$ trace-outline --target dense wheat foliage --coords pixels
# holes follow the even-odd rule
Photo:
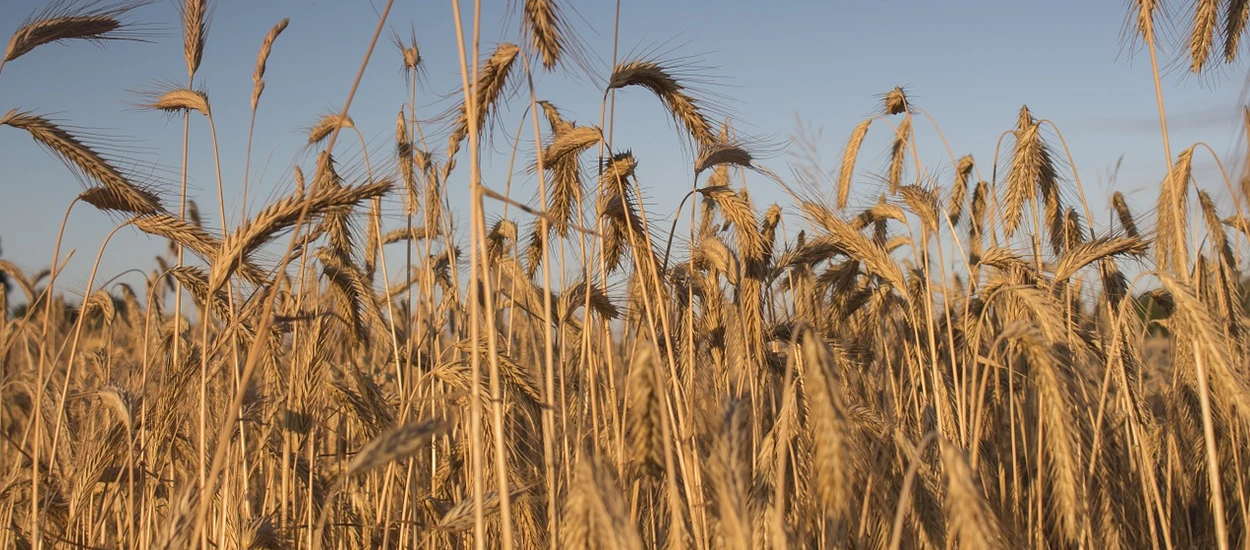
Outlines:
[[[999,158],[956,157],[916,138],[933,120],[898,87],[853,109],[877,113],[852,129],[835,179],[779,178],[818,170],[773,170],[751,149],[762,141],[735,133],[677,67],[662,59],[626,58],[595,80],[610,94],[650,95],[693,154],[688,172],[665,180],[693,182],[674,219],[646,210],[647,187],[629,143],[612,143],[611,116],[564,112],[532,84],[534,70],[588,71],[563,0],[523,0],[510,42],[478,47],[467,20],[460,28],[475,46],[461,52],[462,82],[424,84],[452,90],[455,104],[438,122],[415,117],[422,60],[415,33],[386,51],[387,5],[362,65],[391,62],[414,83],[396,121],[393,143],[367,151],[365,170],[347,169],[337,160],[365,147],[349,109],[311,114],[305,149],[316,162],[296,169],[293,181],[246,183],[269,204],[229,213],[218,167],[216,196],[188,196],[184,164],[181,193],[162,194],[82,137],[37,112],[12,110],[0,118],[0,131],[38,142],[89,185],[66,216],[94,208],[111,214],[120,231],[145,233],[170,242],[140,286],[105,283],[113,274],[92,272],[86,288],[67,288],[55,271],[27,272],[0,260],[7,291],[0,299],[0,548],[919,548],[1245,548],[1250,542],[1250,326],[1241,260],[1250,233],[1244,181],[1196,181],[1190,168],[1201,147],[1184,148],[1159,177],[1157,215],[1136,218],[1120,192],[1104,199],[1108,212],[1092,212],[1057,127],[1026,107],[1004,125]],[[63,2],[34,16],[15,33],[0,66],[54,41],[127,37],[132,1],[77,10]],[[1250,2],[1197,2],[1192,47],[1195,70],[1223,51],[1234,58]],[[536,191],[530,200],[485,184],[479,171],[489,133],[520,123],[519,170]],[[154,92],[143,107],[182,116],[188,132],[208,131],[216,158],[212,98],[191,86]],[[194,83],[209,29],[209,0],[187,0],[180,13],[189,83]],[[258,44],[250,111],[255,126],[271,51],[282,51],[283,19]],[[1153,2],[1137,2],[1129,16],[1152,47]],[[216,204],[227,227],[205,227],[196,203]],[[864,147],[890,151],[880,166],[860,157]],[[470,190],[468,205],[446,199],[452,187]],[[59,242],[51,268],[66,260]]]

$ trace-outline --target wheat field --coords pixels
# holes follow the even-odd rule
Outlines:
[[[1192,171],[1202,145],[1172,148],[1160,92],[1160,157],[1171,169],[1158,180],[1155,211],[1135,214],[1119,191],[1107,198],[1116,221],[1098,225],[1059,127],[1024,107],[1005,126],[995,159],[959,158],[941,143],[918,144],[916,127],[941,129],[902,87],[863,101],[875,113],[853,129],[827,182],[805,169],[775,170],[759,154],[769,146],[722,119],[678,65],[652,57],[613,59],[598,113],[566,114],[534,85],[534,74],[587,71],[564,0],[516,0],[513,42],[487,43],[476,30],[477,5],[454,0],[461,80],[428,84],[454,93],[455,107],[437,122],[415,116],[423,62],[416,35],[386,40],[391,2],[385,3],[360,65],[395,62],[413,84],[388,144],[368,148],[350,115],[360,73],[342,104],[309,128],[306,146],[316,161],[293,172],[290,192],[252,210],[227,211],[219,161],[215,190],[189,195],[185,163],[176,190],[153,187],[89,138],[37,111],[0,108],[4,139],[33,139],[89,185],[65,210],[65,220],[92,209],[107,213],[119,232],[140,232],[169,243],[138,285],[107,283],[114,274],[92,270],[85,289],[68,287],[58,271],[67,259],[59,236],[49,269],[34,274],[0,259],[6,290],[0,297],[0,548],[316,549],[379,548],[935,548],[1250,548],[1250,317],[1240,253],[1250,250],[1250,175],[1198,182]],[[1158,84],[1156,25],[1178,25],[1192,72],[1236,59],[1250,9],[1243,0],[1204,0],[1183,6],[1136,0],[1127,5],[1128,35],[1148,50]],[[650,209],[629,143],[613,143],[611,101],[618,94],[651,98],[688,147],[690,191],[680,203]],[[22,23],[7,45],[0,70],[47,44],[135,39],[134,0],[53,3]],[[212,0],[179,0],[187,81],[147,96],[142,109],[162,112],[219,144],[210,97],[196,87]],[[512,156],[537,191],[533,198],[482,181],[485,141],[517,127]],[[282,19],[259,43],[250,104],[252,128],[264,108],[267,61],[289,23]],[[891,152],[885,166],[866,166],[859,152],[880,142]],[[365,170],[342,170],[346,148],[364,152]],[[276,182],[244,181],[243,194],[264,197]],[[220,219],[239,222],[216,228],[201,221],[201,205]],[[452,204],[452,189],[468,189],[467,204]],[[753,194],[783,196],[776,205],[754,202]],[[65,221],[32,230],[64,233]]]

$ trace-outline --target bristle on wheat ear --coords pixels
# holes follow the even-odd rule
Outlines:
[[[41,12],[31,17],[17,29],[11,37],[2,60],[6,62],[14,60],[45,44],[69,40],[103,41],[112,40],[142,40],[143,36],[121,20],[128,12],[146,3],[144,0],[129,0],[108,5],[97,6],[92,3],[76,10],[62,2],[53,2]]]
[[[636,60],[623,63],[616,66],[609,80],[607,90],[619,89],[632,86],[642,87],[650,91],[658,97],[675,120],[682,125],[697,144],[709,144],[715,141],[712,125],[697,102],[671,72],[659,63],[652,61]]]
[[[159,198],[155,194],[136,185],[107,160],[72,134],[43,117],[27,112],[10,111],[0,121],[0,125],[6,125],[27,131],[35,141],[52,152],[77,172],[107,188],[110,193],[108,204],[116,206],[115,210],[144,214],[154,214],[163,211]]]

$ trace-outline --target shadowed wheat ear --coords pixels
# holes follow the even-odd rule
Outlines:
[[[911,112],[912,108],[905,91],[902,87],[897,86],[883,95],[882,110],[886,115],[893,115]]]
[[[715,142],[701,145],[694,167],[696,177],[705,170],[722,165],[733,165],[745,168],[752,168],[752,154],[740,145],[724,139],[717,139]]]
[[[709,144],[715,142],[715,135],[712,130],[712,126],[695,99],[687,93],[687,90],[670,71],[657,62],[640,60],[634,60],[617,65],[614,69],[605,92],[632,86],[642,87],[650,91],[658,97],[675,121],[684,127],[697,144]]]
[[[285,18],[271,28],[265,37],[259,51],[257,61],[252,78],[254,85],[250,104],[252,110],[256,110],[261,96],[265,87],[264,76],[267,65],[267,61],[271,53],[273,44],[281,33],[286,29],[289,23],[289,18]]]
[[[207,9],[208,0],[186,0],[181,9],[184,37],[184,56],[188,71],[188,76],[193,78],[201,63],[207,35],[208,14]]]
[[[19,113],[13,110],[0,119],[0,125],[6,125],[27,131],[37,142],[54,153],[78,173],[101,184],[109,191],[108,203],[116,210],[144,214],[153,214],[162,211],[159,199],[155,194],[139,187],[122,175],[119,170],[91,148],[67,131],[44,118],[27,112]]]
[[[1019,321],[1003,329],[1000,338],[1016,343],[1028,366],[1028,375],[1038,390],[1037,412],[1042,439],[1041,443],[1050,484],[1052,506],[1061,532],[1069,542],[1078,542],[1083,523],[1087,517],[1083,474],[1079,471],[1081,462],[1077,418],[1072,415],[1075,408],[1071,394],[1065,387],[1065,380],[1060,371],[1060,365],[1067,364],[1054,343],[1048,341],[1045,330],[1027,321]]]
[[[1246,29],[1247,21],[1250,17],[1250,1],[1244,0],[1233,0],[1227,3],[1224,19],[1225,23],[1223,31],[1224,44],[1223,55],[1226,62],[1231,63],[1235,61],[1241,36]]]
[[[1123,193],[1116,191],[1112,196],[1112,205],[1121,225],[1128,236],[1133,237],[1139,236],[1139,232],[1132,214],[1128,206]]]
[[[14,60],[42,45],[60,41],[73,40],[103,41],[108,40],[141,40],[143,35],[128,30],[128,26],[120,19],[128,12],[147,3],[147,0],[129,0],[97,7],[98,2],[89,3],[75,10],[72,2],[54,1],[38,13],[27,19],[12,35],[0,64]]]
[[[955,170],[955,181],[952,188],[948,209],[950,222],[953,226],[958,224],[968,200],[970,179],[974,166],[974,161],[972,155],[966,155],[958,159]]]

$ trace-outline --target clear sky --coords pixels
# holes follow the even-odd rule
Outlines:
[[[970,1],[800,1],[622,0],[620,34],[621,56],[655,51],[689,65],[699,78],[698,88],[736,119],[736,128],[780,142],[798,131],[797,120],[823,131],[818,143],[825,170],[835,170],[852,127],[877,107],[877,96],[897,85],[906,86],[913,101],[936,118],[957,157],[972,152],[987,177],[998,135],[1012,127],[1021,104],[1058,125],[1070,144],[1101,229],[1107,226],[1106,196],[1122,190],[1142,215],[1153,202],[1164,165],[1148,56],[1124,47],[1124,2],[1061,0],[1042,2]],[[327,110],[341,108],[384,3],[380,0],[211,0],[213,20],[196,86],[209,93],[219,134],[229,225],[238,224],[252,73],[261,39],[274,23],[289,16],[290,26],[274,46],[259,114],[252,163],[252,209],[291,190],[294,164],[311,171],[315,157],[302,148],[306,128]],[[187,80],[177,10],[173,0],[159,0],[132,13],[150,41],[45,46],[5,66],[0,77],[0,112],[15,108],[49,114],[69,126],[99,136],[133,169],[175,188],[181,156],[181,121],[136,108],[144,92]],[[1,127],[0,138],[0,242],[4,257],[31,272],[48,266],[64,209],[83,188],[66,168],[19,130]],[[671,122],[653,97],[638,89],[618,94],[614,145],[635,151],[649,211],[667,218],[691,183],[690,157],[682,152]],[[1239,158],[1243,65],[1197,79],[1169,65],[1164,86],[1175,152],[1203,140],[1229,162]],[[451,2],[397,0],[389,25],[405,36],[413,29],[427,66],[417,100],[418,114],[429,119],[455,105],[460,81]],[[581,123],[598,123],[600,93],[612,59],[614,1],[564,1],[566,16],[582,40],[596,76],[553,73],[540,76],[537,91]],[[392,154],[395,116],[408,95],[397,50],[386,40],[379,45],[351,111],[377,165]],[[64,281],[71,292],[80,292],[112,220],[84,206],[70,218],[64,247],[76,250]],[[165,243],[127,228],[109,243],[96,284],[133,267],[149,271]],[[207,124],[199,116],[192,123],[191,190],[211,226],[220,227]],[[505,110],[484,171],[487,185],[504,189],[509,143],[528,98],[515,97]],[[483,50],[502,40],[518,41],[518,14],[505,12],[506,2],[485,0]],[[942,142],[918,119],[920,150],[927,167],[949,176],[951,163]],[[881,172],[886,162],[888,135],[881,126],[869,134],[858,167]],[[42,1],[0,1],[0,35],[8,36]],[[1221,200],[1229,197],[1209,155],[1197,157],[1195,173],[1201,186]],[[765,179],[751,179],[752,195],[761,209],[773,201],[787,207],[787,198]],[[339,154],[349,171],[363,173],[354,134],[343,134]],[[467,216],[463,169],[451,184],[453,207]],[[790,175],[789,156],[779,152],[761,161],[779,175]],[[523,176],[513,182],[513,195],[526,200],[535,194],[533,178]],[[431,149],[440,156],[446,144],[441,125],[430,122]],[[878,191],[867,184],[855,188],[854,198],[869,203]],[[522,143],[518,171],[532,159],[532,143]],[[1119,157],[1124,161],[1114,185],[1107,176]]]

